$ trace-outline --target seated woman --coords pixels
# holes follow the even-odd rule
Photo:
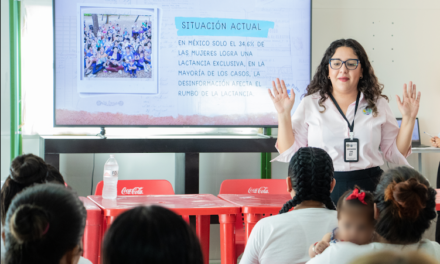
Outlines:
[[[64,189],[65,182],[62,176],[57,169],[50,165],[46,164],[43,159],[33,154],[25,154],[15,158],[12,162],[10,169],[10,173],[2,187],[1,192],[1,202],[0,206],[1,210],[1,222],[2,230],[5,225],[6,218],[6,214],[11,203],[16,195],[20,193],[25,189],[36,184],[51,183],[55,183],[63,186]],[[3,240],[1,240],[1,259],[4,259],[5,252]],[[91,262],[81,257],[80,263],[85,264]]]
[[[282,208],[279,215],[268,217],[261,220],[256,224],[250,236],[240,263],[244,264],[251,263],[275,263],[280,264],[303,263],[310,259],[308,252],[309,245],[318,241],[327,233],[338,226],[337,215],[334,204],[331,199],[330,195],[336,183],[333,177],[334,170],[332,160],[324,150],[318,148],[306,147],[298,150],[290,160],[287,180],[287,190],[293,197]],[[290,211],[294,206],[294,211]]]
[[[194,232],[181,217],[169,210],[158,206],[151,206],[149,207],[137,207],[121,214],[110,227],[104,238],[102,249],[104,264],[121,264],[125,263],[136,264],[173,264],[177,263],[184,264],[203,264],[203,259],[200,245],[198,239]]]
[[[17,195],[12,202],[7,212],[5,229],[1,236],[5,240],[6,252],[5,264],[11,264],[39,263],[52,264],[77,264],[80,258],[82,252],[81,243],[85,225],[86,211],[82,203],[75,194],[63,186],[54,184],[44,184],[35,186],[27,189]]]
[[[47,165],[43,159],[33,154],[26,154],[17,157],[12,161],[10,169],[10,174],[6,179],[1,191],[1,223],[3,227],[5,223],[6,213],[12,200],[15,196],[26,188],[35,184],[47,183],[48,182],[58,183],[64,185],[65,183],[61,175],[54,167]]]
[[[386,250],[406,252],[410,250],[415,250],[423,252],[429,255],[436,260],[440,262],[440,244],[422,238],[423,233],[430,227],[432,221],[437,215],[435,208],[436,204],[435,201],[436,191],[432,188],[427,180],[418,172],[411,168],[405,167],[400,167],[388,170],[382,177],[375,192],[375,211],[374,213],[376,221],[375,228],[376,233],[375,242],[365,245],[358,245],[348,242],[342,242],[333,244],[307,263],[314,264],[336,263],[341,264],[349,263],[356,258],[365,254]]]

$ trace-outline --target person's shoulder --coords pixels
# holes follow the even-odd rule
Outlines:
[[[440,261],[440,244],[434,241],[433,241],[426,239],[422,239],[420,243],[421,243],[420,248],[428,254],[435,258],[436,260]]]
[[[387,99],[382,96],[378,96],[380,97],[375,101],[375,103],[378,108],[385,107],[389,107],[389,103]]]
[[[329,223],[329,221],[337,221],[337,212],[336,210],[332,210],[325,208],[311,208],[307,209],[295,210],[291,211],[296,213],[297,214],[291,216],[294,216],[297,220],[302,219],[318,219],[322,221],[324,223]]]
[[[373,251],[371,244],[365,245],[359,245],[349,242],[336,242],[338,243],[333,243],[321,254],[315,257],[306,264],[318,264],[327,263],[331,264],[334,263],[343,264],[348,263],[360,255],[367,254]]]
[[[302,221],[303,218],[308,219],[312,218],[317,219],[321,219],[326,222],[331,218],[337,219],[337,214],[336,210],[332,210],[324,208],[309,208],[307,209],[295,210],[282,214],[275,215],[270,217],[264,218],[257,223],[262,222],[262,225],[275,227],[279,225],[284,226],[286,222],[292,223],[294,221]]]
[[[78,262],[78,264],[91,264],[93,263],[89,260],[81,256],[80,257],[80,258]]]
[[[304,99],[311,100],[315,100],[315,101],[320,99],[321,97],[320,93],[318,92],[308,95],[304,95],[303,101]]]

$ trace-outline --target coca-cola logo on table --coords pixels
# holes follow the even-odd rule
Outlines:
[[[269,192],[268,187],[264,187],[254,188],[250,187],[248,191],[248,193],[253,193],[264,194],[268,194]]]
[[[126,195],[138,195],[143,194],[143,187],[135,187],[132,189],[128,189],[125,187],[121,190],[121,194]]]

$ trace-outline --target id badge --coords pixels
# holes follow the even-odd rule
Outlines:
[[[359,160],[359,141],[357,138],[349,139],[351,138],[348,138],[344,139],[344,161],[347,162],[358,162]]]

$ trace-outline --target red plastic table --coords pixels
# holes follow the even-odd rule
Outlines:
[[[157,195],[135,196],[120,196],[113,200],[107,200],[95,195],[87,197],[91,200],[103,210],[104,224],[105,231],[118,215],[132,208],[142,205],[146,206],[153,205],[158,205],[169,209],[180,215],[196,215],[196,232],[201,242],[202,250],[204,254],[204,263],[209,264],[209,247],[210,225],[210,215],[218,215],[220,224],[221,254],[221,264],[236,263],[235,252],[235,239],[234,235],[235,231],[235,220],[236,216],[240,211],[240,207],[222,200],[211,194],[193,194],[189,195]]]
[[[245,245],[253,228],[258,221],[264,216],[276,215],[285,203],[291,199],[290,194],[284,194],[222,194],[218,195],[219,198],[237,205],[241,207],[241,212],[243,215],[245,226]]]
[[[437,191],[436,202],[436,211],[440,211],[440,189],[435,190]]]

